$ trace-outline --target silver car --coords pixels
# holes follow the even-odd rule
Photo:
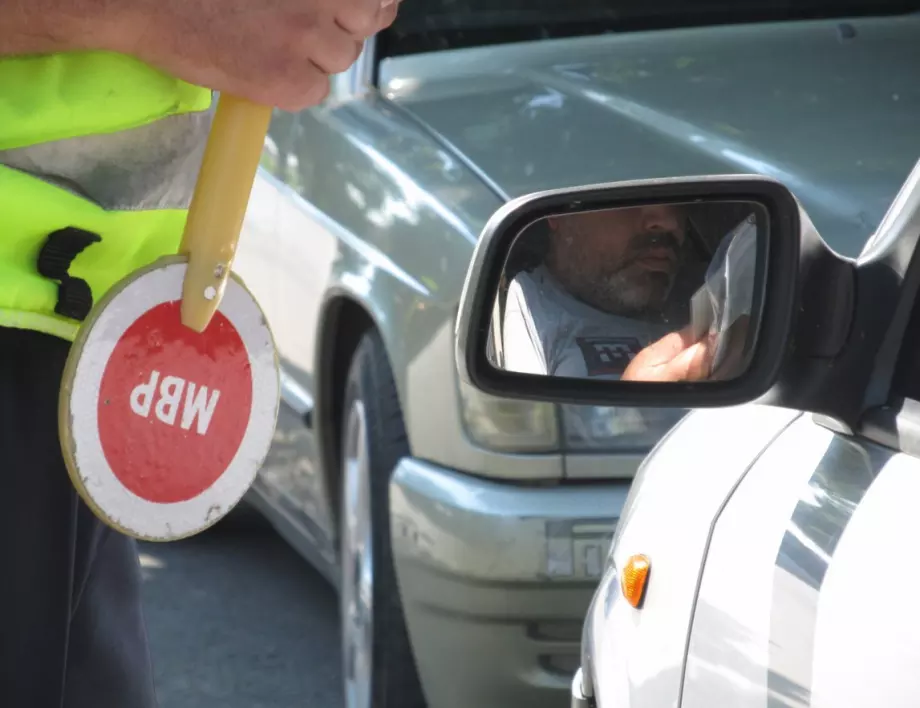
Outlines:
[[[836,224],[834,248],[850,253],[860,244],[864,214],[839,215],[832,207],[856,193],[859,209],[874,213],[910,169],[920,105],[915,88],[917,19],[885,16],[902,8],[900,1],[812,2],[807,12],[766,0],[703,1],[688,7],[652,0],[636,5],[604,0],[510,2],[506,0],[405,2],[395,26],[368,43],[356,66],[336,78],[325,104],[297,115],[278,112],[273,119],[235,266],[266,312],[281,354],[283,404],[274,447],[248,499],[340,590],[346,705],[452,708],[499,705],[564,706],[578,661],[582,620],[603,570],[605,554],[634,474],[646,453],[684,414],[679,410],[648,410],[639,426],[629,409],[511,400],[484,394],[458,381],[452,336],[462,285],[478,236],[493,213],[512,198],[545,189],[636,178],[756,171],[784,176],[817,217]],[[825,129],[841,121],[853,126],[843,142]],[[843,11],[876,15],[857,24],[840,15]],[[890,97],[884,112],[875,110],[878,93]]]

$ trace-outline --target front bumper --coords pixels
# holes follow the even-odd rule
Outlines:
[[[582,668],[576,672],[571,684],[571,708],[597,708],[594,699],[585,695],[583,688]]]
[[[523,705],[533,708],[557,708],[570,700],[572,679],[578,667],[582,624],[602,571],[616,522],[628,492],[629,480],[570,486],[534,487],[483,480],[407,457],[396,467],[390,487],[391,533],[398,580],[414,654],[428,702],[434,708],[458,708]]]

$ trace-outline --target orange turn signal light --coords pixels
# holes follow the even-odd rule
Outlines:
[[[623,595],[630,605],[637,609],[641,607],[645,595],[650,567],[650,560],[645,555],[637,554],[630,557],[626,562],[621,572],[620,584]]]

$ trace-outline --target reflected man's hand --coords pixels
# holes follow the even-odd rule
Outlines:
[[[621,379],[625,381],[666,382],[702,381],[709,378],[714,350],[714,343],[708,335],[695,342],[689,327],[680,331],[670,333],[648,346],[636,355],[626,369]]]

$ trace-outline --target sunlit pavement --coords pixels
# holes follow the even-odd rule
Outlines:
[[[297,708],[337,708],[341,705],[337,603],[332,589],[270,529],[258,524],[237,522],[217,527],[196,538],[172,544],[141,544],[147,622],[151,641],[161,708]]]

